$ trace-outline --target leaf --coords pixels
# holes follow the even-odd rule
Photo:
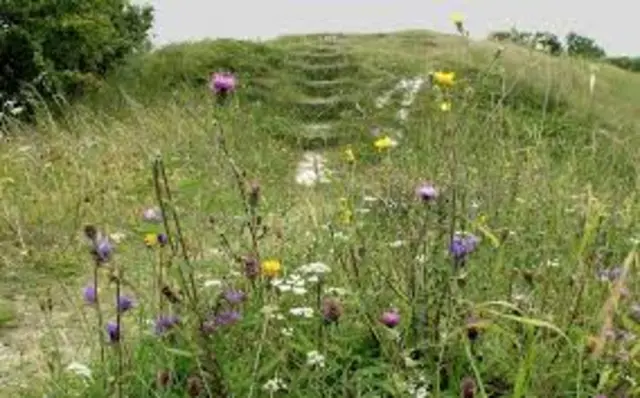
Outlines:
[[[184,357],[188,358],[192,358],[193,356],[193,354],[187,351],[173,348],[165,347],[165,350],[170,353],[175,355],[176,356]]]

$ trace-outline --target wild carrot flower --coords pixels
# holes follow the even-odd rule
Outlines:
[[[217,72],[212,74],[210,82],[210,88],[214,94],[229,94],[235,90],[236,83],[236,79],[234,75],[230,73],[222,72]]]
[[[446,72],[438,71],[433,73],[433,79],[435,83],[442,87],[450,87],[454,85],[455,83],[455,72]]]
[[[416,190],[416,194],[418,198],[425,202],[429,202],[436,199],[438,196],[438,192],[434,185],[428,182],[424,182]]]
[[[115,322],[108,322],[106,326],[106,329],[109,340],[112,343],[116,343],[120,341],[120,330],[119,325]]]
[[[261,268],[262,272],[263,275],[269,278],[273,278],[277,276],[278,276],[281,271],[281,265],[280,261],[273,259],[269,260],[265,260],[262,264]]]
[[[83,295],[84,299],[87,304],[95,304],[97,299],[97,292],[94,286],[88,286],[83,289]]]
[[[390,328],[393,328],[397,326],[400,322],[400,314],[394,309],[383,312],[380,318],[380,322],[386,326]]]
[[[170,330],[176,326],[180,323],[180,319],[174,315],[168,316],[161,316],[156,319],[155,324],[155,331],[157,335],[161,335]]]
[[[132,299],[126,296],[119,296],[117,300],[117,308],[118,312],[124,313],[125,312],[132,308],[134,304]]]

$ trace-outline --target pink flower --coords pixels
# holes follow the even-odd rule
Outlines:
[[[236,83],[236,79],[234,75],[230,73],[224,72],[217,72],[212,74],[210,82],[210,88],[214,94],[227,94],[233,92],[235,89]]]
[[[384,324],[386,326],[390,328],[393,328],[397,326],[400,322],[400,314],[394,309],[386,311],[381,315],[380,320],[380,322]]]

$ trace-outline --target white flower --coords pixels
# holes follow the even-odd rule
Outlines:
[[[115,232],[111,234],[110,233],[109,238],[115,243],[119,243],[123,241],[123,240],[126,236],[126,234],[122,232]]]
[[[333,294],[339,296],[344,296],[348,294],[347,290],[343,288],[337,287],[328,287],[325,289],[325,293],[328,294]]]
[[[390,243],[389,246],[393,248],[397,248],[402,246],[406,243],[402,240],[397,240],[395,241]]]
[[[218,287],[222,286],[222,281],[217,279],[211,279],[213,280],[208,280],[204,282],[204,287],[208,288],[211,287]]]
[[[312,275],[307,278],[307,282],[312,283],[317,283],[319,281],[319,277],[316,275]]]
[[[292,289],[292,293],[296,295],[304,295],[307,293],[307,289],[303,287],[293,287]]]
[[[286,328],[282,328],[281,331],[282,334],[287,337],[291,337],[293,334],[293,329],[289,327],[284,327]]]
[[[325,365],[325,357],[317,351],[314,350],[307,353],[307,365],[312,366],[324,367]]]
[[[263,389],[269,392],[274,393],[280,390],[284,389],[288,388],[287,387],[283,380],[277,377],[273,377],[275,378],[269,380],[263,385]]]
[[[83,364],[78,362],[72,362],[67,366],[67,370],[87,379],[91,379],[92,377],[92,373],[90,369],[90,368]]]
[[[310,318],[312,317],[314,312],[313,308],[307,307],[294,307],[289,310],[289,311],[292,315],[306,318]]]
[[[320,262],[315,262],[308,264],[304,265],[299,268],[299,272],[303,274],[314,274],[319,275],[327,273],[331,271],[330,267],[324,263]]]

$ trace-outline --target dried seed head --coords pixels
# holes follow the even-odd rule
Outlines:
[[[476,394],[476,384],[473,378],[467,376],[462,380],[461,385],[461,398],[474,398]]]
[[[157,372],[156,377],[156,384],[157,388],[164,388],[169,386],[171,382],[171,373],[167,370],[161,370]]]
[[[189,396],[192,397],[199,397],[203,391],[204,389],[204,385],[200,377],[196,376],[190,376],[187,380],[187,391]]]

